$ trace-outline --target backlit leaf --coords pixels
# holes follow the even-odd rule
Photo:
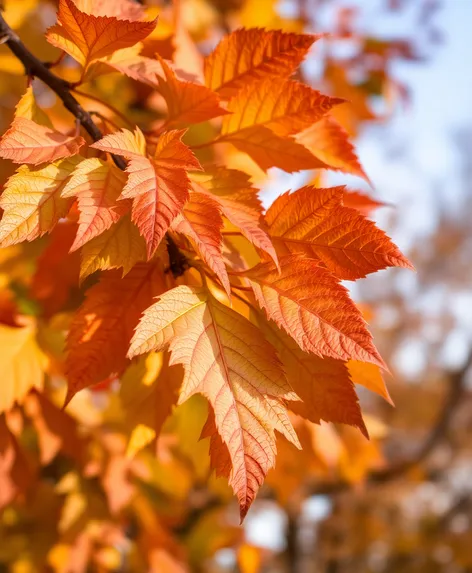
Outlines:
[[[374,345],[370,334],[360,312],[349,297],[348,292],[329,271],[319,265],[317,261],[290,256],[279,258],[281,272],[279,273],[273,263],[260,264],[246,273],[248,277],[259,305],[264,308],[269,319],[273,320],[293,338],[304,351],[341,360],[356,359],[385,367],[383,362]]]
[[[216,93],[204,86],[192,82],[179,80],[168,64],[161,58],[157,54],[157,57],[163,69],[165,76],[165,80],[158,76],[159,90],[166,102],[168,109],[168,115],[167,122],[171,124],[194,123],[199,123],[228,113],[220,105],[220,101]]]
[[[185,169],[200,169],[200,164],[188,147],[181,141],[182,131],[166,131],[159,139],[153,158],[149,158],[144,155],[144,137],[138,128],[134,134],[127,130],[106,136],[92,146],[103,151],[122,155],[130,161],[127,168],[128,180],[120,198],[133,198],[132,219],[138,227],[147,244],[148,258],[153,255],[172,222],[182,209],[188,197],[190,183]]]
[[[324,189],[307,186],[293,193],[286,193],[278,197],[265,215],[270,235],[280,254],[297,253],[318,259],[339,278],[352,280],[364,277],[369,273],[393,266],[412,268],[409,262],[383,231],[377,228],[373,222],[367,219],[356,210],[343,206],[343,186]]]
[[[311,46],[320,36],[285,33],[279,30],[269,31],[259,28],[237,30],[226,36],[206,59],[204,64],[205,82],[208,87],[225,98],[232,97],[240,88],[254,80],[271,77],[277,80],[281,78],[288,77],[295,71],[306,55]]]
[[[218,302],[204,288],[181,286],[163,294],[156,303],[146,310],[133,337],[129,352],[130,357],[152,350],[162,350],[170,344],[171,364],[179,363],[184,365],[185,376],[180,395],[180,404],[195,393],[201,393],[208,399],[214,411],[216,428],[230,454],[231,466],[230,482],[239,500],[242,519],[254,498],[267,472],[275,463],[275,430],[282,432],[289,440],[298,445],[298,441],[287,415],[283,400],[297,398],[287,383],[274,349],[261,335],[260,331],[242,316]]]
[[[306,85],[292,80],[274,82],[274,79],[265,79],[248,85],[240,90],[236,96],[229,101],[228,108],[229,114],[223,120],[222,131],[223,139],[228,135],[242,132],[247,129],[257,125],[266,127],[278,135],[283,136],[291,135],[307,129],[317,122],[336,105],[343,103],[342,99],[326,96]]]
[[[7,182],[3,193],[0,199],[0,206],[4,211],[0,226],[0,246],[4,247],[24,241],[31,241],[51,231],[61,217],[65,216],[71,207],[72,199],[61,198],[61,192],[77,163],[78,159],[72,158],[49,164],[41,168],[34,168],[23,165],[17,171]]]
[[[8,130],[3,136],[0,142],[0,158],[8,159],[16,163],[23,163],[36,165],[76,155],[85,142],[81,136],[66,136],[50,127],[38,124],[25,117],[16,117]]]
[[[155,29],[156,21],[149,22],[133,21],[118,19],[114,17],[91,15],[79,10],[72,0],[60,0],[58,14],[58,24],[51,27],[47,33],[47,38],[50,43],[63,50],[75,59],[85,68],[93,61],[108,56],[117,50],[132,46],[147,37]]]
[[[195,246],[205,262],[217,276],[229,296],[231,290],[228,276],[222,253],[222,236],[221,231],[223,227],[223,222],[218,203],[208,196],[201,193],[191,192],[189,200],[185,205],[182,212],[173,223],[174,230],[187,236]]]
[[[137,265],[123,279],[118,271],[111,271],[102,276],[99,282],[88,290],[86,299],[79,308],[72,321],[67,341],[66,371],[68,380],[68,391],[66,400],[67,404],[79,390],[97,383],[111,375],[121,373],[127,364],[126,353],[135,327],[143,310],[151,304],[153,298],[165,289],[162,270],[157,262]]]
[[[117,201],[126,182],[126,175],[113,164],[104,162],[97,158],[90,158],[83,161],[77,166],[61,193],[61,197],[76,197],[79,211],[79,228],[71,250],[76,250],[95,237],[110,228],[124,214],[129,210],[130,206],[126,201]]]

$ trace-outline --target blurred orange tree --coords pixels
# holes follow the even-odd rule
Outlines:
[[[0,232],[0,324],[2,389],[0,393],[0,504],[2,508],[0,561],[15,571],[207,571],[218,548],[237,547],[242,571],[257,571],[263,556],[246,542],[233,512],[231,484],[242,520],[267,476],[266,489],[289,509],[313,487],[328,491],[368,480],[384,481],[410,463],[385,467],[377,442],[384,430],[376,419],[364,421],[353,384],[361,384],[390,401],[380,370],[384,365],[359,310],[339,281],[352,281],[389,266],[412,266],[368,215],[380,204],[365,193],[321,185],[328,169],[367,179],[351,140],[366,122],[380,120],[406,91],[389,75],[390,60],[416,57],[410,43],[361,37],[354,29],[354,10],[338,9],[332,36],[312,34],[315,23],[305,2],[293,2],[294,17],[282,17],[275,2],[197,0],[139,3],[129,0],[77,0],[10,2],[0,17],[3,135],[0,144],[2,190]],[[258,195],[272,167],[290,173],[304,171],[306,186],[281,195],[265,212]],[[355,56],[336,57],[336,45],[351,43]],[[306,62],[318,62],[323,73],[314,79]],[[371,99],[382,99],[383,111],[375,114]]]

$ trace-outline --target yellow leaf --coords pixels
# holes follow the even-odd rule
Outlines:
[[[21,403],[25,397],[32,388],[42,389],[47,360],[36,341],[36,326],[32,321],[19,328],[11,327],[0,324],[0,346],[1,350],[0,373],[1,386],[0,397],[0,412],[11,409],[15,402]]]

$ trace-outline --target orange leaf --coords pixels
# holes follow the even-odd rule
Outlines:
[[[147,259],[146,244],[143,238],[132,221],[130,215],[126,214],[116,223],[111,226],[111,228],[92,239],[83,245],[81,252],[82,258],[80,272],[80,281],[82,282],[85,278],[99,269],[106,270],[123,268],[123,277],[132,269],[134,265]]]
[[[277,167],[289,173],[309,169],[325,168],[327,166],[315,157],[308,149],[298,143],[292,137],[282,137],[277,135],[267,128],[262,126],[247,127],[244,131],[228,134],[222,136],[221,141],[230,143],[239,150],[248,154],[259,166],[264,171],[272,167]]]
[[[115,0],[113,3],[108,0],[75,0],[75,3],[78,9],[87,14],[97,16],[102,16],[115,17],[120,19],[133,20],[138,20],[144,18],[145,14],[144,7],[133,0]]]
[[[380,207],[387,206],[388,204],[384,202],[376,200],[365,193],[358,191],[345,191],[343,195],[343,204],[347,207],[355,209],[361,213],[362,215],[367,216],[374,210]]]
[[[110,228],[124,214],[129,210],[130,205],[123,201],[116,202],[126,183],[126,175],[119,169],[110,163],[104,162],[97,158],[89,158],[81,162],[76,168],[61,193],[61,197],[77,197],[79,213],[79,228],[71,250],[76,250],[95,237]]]
[[[145,140],[138,128],[134,134],[124,129],[120,132],[106,136],[92,146],[103,151],[122,155],[130,160],[127,168],[128,180],[120,198],[133,198],[132,219],[136,224],[147,243],[148,257],[153,255],[172,222],[182,209],[188,197],[190,183],[185,169],[201,169],[200,164],[190,150],[181,140],[184,131],[170,131],[163,134],[159,139],[153,159],[145,156]]]
[[[75,59],[85,68],[93,61],[106,57],[118,50],[132,46],[144,39],[153,31],[157,24],[157,20],[150,22],[133,21],[118,19],[114,17],[90,15],[78,9],[72,0],[59,0],[58,24],[49,28],[46,37],[51,44],[63,50]]]
[[[210,268],[217,276],[229,296],[231,291],[228,275],[222,254],[222,236],[221,231],[223,227],[223,222],[218,203],[208,196],[201,193],[191,192],[189,200],[185,205],[181,214],[175,220],[172,226],[174,230],[187,236],[195,245],[202,258]]]
[[[341,360],[355,359],[376,364],[385,368],[384,363],[373,344],[372,339],[360,312],[349,297],[348,292],[325,268],[319,266],[316,261],[295,256],[287,256],[280,259],[280,274],[272,262],[258,265],[244,275],[249,279],[259,305],[264,308],[268,317],[273,320],[291,336],[304,351]]]
[[[276,349],[282,362],[290,384],[302,401],[290,402],[289,408],[300,416],[318,424],[323,420],[327,422],[348,424],[359,428],[367,438],[367,432],[354,386],[345,363],[331,358],[322,358],[303,352],[294,340],[278,328],[275,323],[271,322],[265,324],[264,332],[271,343]],[[374,368],[378,367],[368,364]]]
[[[32,168],[25,165],[19,167],[17,171],[7,182],[3,193],[0,199],[0,207],[5,210],[0,223],[0,246],[4,247],[24,241],[31,241],[52,230],[60,218],[68,213],[73,199],[63,199],[60,194],[78,161],[75,157],[47,165],[41,168]]]
[[[386,400],[389,404],[394,405],[382,376],[382,374],[378,367],[373,364],[350,360],[347,365],[350,374],[354,383],[362,385],[371,391],[376,393]]]
[[[165,289],[163,274],[157,263],[136,265],[126,277],[121,278],[119,272],[111,271],[102,276],[100,282],[88,290],[86,299],[79,308],[72,321],[67,341],[66,371],[68,380],[67,404],[78,391],[99,382],[113,373],[120,373],[126,367],[126,352],[134,329],[143,310],[150,305],[154,297]]]
[[[156,303],[145,311],[133,337],[129,352],[130,357],[153,350],[162,350],[170,344],[171,364],[182,363],[186,371],[179,402],[183,402],[196,393],[201,393],[208,399],[214,411],[217,430],[228,450],[231,462],[230,482],[239,500],[241,517],[245,515],[269,469],[274,465],[276,451],[274,430],[278,430],[297,446],[298,441],[282,401],[297,398],[287,383],[274,349],[264,338],[259,330],[246,319],[233,310],[222,305],[201,287],[180,286],[161,295]]]
[[[204,66],[205,82],[208,87],[225,98],[232,97],[242,87],[250,82],[258,79],[271,77],[278,80],[289,76],[295,71],[306,55],[314,42],[322,36],[285,33],[279,30],[269,31],[259,28],[237,30],[224,37],[213,52],[205,59]]]
[[[370,182],[362,167],[356,154],[354,146],[349,140],[349,135],[345,129],[332,117],[327,117],[319,121],[297,136],[297,141],[306,147],[320,160],[327,164],[331,169],[338,170],[355,175],[364,179],[369,183]]]
[[[16,163],[23,163],[36,165],[76,155],[81,147],[85,142],[83,138],[79,136],[70,137],[58,132],[52,128],[38,124],[25,117],[16,117],[8,130],[3,136],[0,142],[0,157],[11,160]]]
[[[168,64],[157,54],[156,56],[162,67],[165,75],[165,80],[158,76],[158,83],[160,92],[166,102],[168,109],[168,113],[167,124],[198,123],[209,120],[215,117],[227,114],[228,112],[220,106],[220,100],[216,93],[204,86],[192,82],[179,80]]]
[[[262,206],[258,196],[259,191],[250,184],[249,177],[246,173],[236,170],[223,167],[206,168],[206,172],[212,177],[197,187],[201,190],[205,189],[219,204],[223,213],[232,224],[239,228],[243,235],[256,246],[266,252],[277,263],[277,255],[273,245],[264,227],[264,222],[262,216]]]
[[[344,187],[336,187],[323,189],[307,186],[293,193],[288,192],[278,197],[266,214],[269,233],[280,254],[301,253],[309,257],[321,260],[326,267],[341,279],[353,280],[364,277],[369,273],[392,266],[396,266],[413,269],[411,263],[407,260],[384,232],[377,228],[375,224],[355,210],[342,205]]]
[[[230,134],[240,133],[246,129],[250,129],[254,126],[263,126],[268,128],[279,136],[287,136],[303,131],[317,122],[336,105],[344,102],[345,100],[324,95],[308,86],[292,80],[284,80],[275,82],[271,77],[248,85],[241,89],[235,97],[231,99],[228,105],[228,111],[232,113],[223,119],[222,132],[223,139]]]

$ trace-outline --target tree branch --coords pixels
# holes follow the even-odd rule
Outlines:
[[[62,101],[66,109],[71,112],[94,141],[100,140],[103,136],[102,132],[94,122],[90,113],[86,111],[71,93],[72,85],[68,82],[53,73],[48,65],[44,63],[31,53],[18,36],[8,25],[0,11],[0,43],[5,43],[14,55],[22,62],[27,76],[37,78],[44,82]],[[168,237],[170,268],[175,277],[174,269],[178,269],[179,274],[183,273],[179,271],[184,267],[185,256],[179,252],[173,241]],[[117,167],[122,170],[126,170],[126,162],[121,156],[110,154]]]

